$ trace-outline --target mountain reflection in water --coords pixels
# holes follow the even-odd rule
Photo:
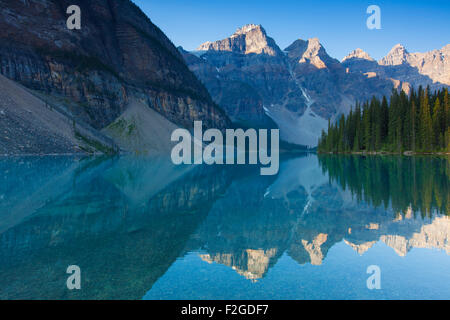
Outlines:
[[[0,299],[148,299],[179,298],[191,299],[250,298],[370,298],[365,285],[366,269],[357,269],[371,250],[377,255],[377,263],[394,274],[400,265],[391,254],[405,258],[413,249],[424,249],[423,255],[433,254],[433,259],[418,257],[424,264],[406,261],[401,273],[421,290],[411,298],[450,298],[449,257],[450,249],[449,188],[450,166],[447,158],[406,157],[319,156],[306,154],[296,158],[287,158],[282,161],[279,175],[274,177],[259,176],[259,168],[246,166],[209,166],[176,167],[166,158],[137,158],[129,157],[84,159],[70,157],[0,158]],[[68,265],[79,265],[82,271],[82,290],[68,291],[66,285]],[[376,298],[405,298],[398,293],[409,288],[405,285],[373,296]],[[296,278],[316,276],[321,282],[296,283]],[[425,268],[423,279],[415,276],[418,267]],[[336,280],[335,276],[345,273],[349,278]],[[285,293],[281,285],[296,289]],[[199,287],[191,283],[195,279],[204,285]],[[434,282],[441,286],[427,289]],[[244,287],[231,288],[234,282]]]

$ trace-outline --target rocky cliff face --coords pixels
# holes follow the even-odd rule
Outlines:
[[[19,1],[5,0],[0,3],[0,72],[7,77],[20,83],[52,99],[73,115],[97,129],[101,129],[110,124],[125,111],[130,100],[138,100],[179,126],[192,127],[194,120],[203,120],[206,126],[224,128],[230,122],[219,107],[215,105],[206,89],[188,69],[182,57],[167,37],[129,0],[70,1],[38,0]],[[81,30],[68,30],[66,26],[67,15],[66,10],[72,3],[80,6],[82,14]]]

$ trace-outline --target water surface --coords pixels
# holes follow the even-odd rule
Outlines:
[[[168,158],[101,157],[97,158],[53,157],[0,158],[0,299],[398,299],[450,299],[450,196],[449,187],[450,167],[448,158],[428,157],[319,156],[310,154],[283,159],[278,176],[268,177],[259,176],[259,168],[246,166],[173,166]],[[66,286],[68,265],[79,265],[82,271],[82,290],[69,291]],[[375,264],[381,268],[381,290],[368,290],[366,268]]]

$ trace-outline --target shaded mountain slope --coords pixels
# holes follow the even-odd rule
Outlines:
[[[52,99],[57,99],[59,105],[76,118],[99,130],[109,125],[123,113],[132,100],[137,100],[152,108],[176,125],[191,128],[194,120],[203,120],[206,127],[225,128],[229,122],[222,110],[215,105],[208,92],[187,67],[182,57],[170,41],[133,2],[126,0],[73,1],[61,0],[40,1],[36,0],[25,1],[5,0],[0,3],[0,73],[11,79]],[[81,30],[69,30],[66,26],[66,9],[73,4],[80,6],[82,14]]]

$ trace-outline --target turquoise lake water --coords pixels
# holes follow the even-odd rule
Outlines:
[[[437,157],[404,157],[318,156],[313,153],[283,157],[278,176],[260,176],[259,168],[251,166],[173,166],[169,158],[109,157],[86,158],[72,157],[46,157],[0,158],[0,299],[323,299],[450,299],[450,160]],[[81,290],[68,290],[66,270],[72,264],[81,268]],[[370,290],[367,285],[369,266],[379,266],[381,290]]]

